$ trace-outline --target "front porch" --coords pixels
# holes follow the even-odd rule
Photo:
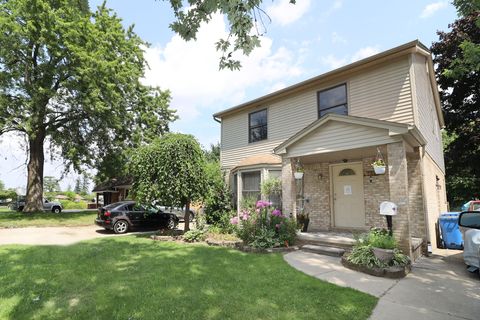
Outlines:
[[[401,249],[412,258],[412,238],[420,238],[425,244],[427,237],[423,196],[423,189],[421,169],[422,145],[423,141],[414,130],[405,125],[346,116],[331,115],[319,120],[275,149],[275,153],[282,156],[282,179],[283,211],[295,215],[308,212],[310,220],[309,230],[321,232],[316,238],[328,237],[322,232],[333,232],[343,234],[363,233],[373,227],[387,228],[385,217],[379,214],[380,202],[389,201],[397,205],[397,215],[393,217],[393,231]],[[387,165],[385,174],[376,175],[371,165],[375,160],[379,152]],[[295,179],[293,174],[299,165],[305,173],[301,179]]]

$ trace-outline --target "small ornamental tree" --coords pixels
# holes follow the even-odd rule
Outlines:
[[[128,170],[134,181],[132,188],[133,195],[136,200],[143,203],[160,203],[167,206],[178,206],[185,207],[185,231],[189,231],[189,212],[191,202],[204,198],[206,190],[205,156],[198,142],[193,136],[176,133],[169,133],[155,140],[151,144],[140,147],[132,156],[128,166]]]

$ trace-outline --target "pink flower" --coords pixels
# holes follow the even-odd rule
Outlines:
[[[276,229],[279,229],[281,225],[282,224],[277,224],[275,225]]]
[[[247,212],[244,212],[242,216],[242,220],[248,220],[249,216]]]
[[[271,203],[267,201],[262,200],[258,200],[260,201],[257,201],[256,206],[257,209],[261,209],[267,207],[271,205]]]
[[[237,225],[238,223],[238,217],[234,217],[230,219],[230,223],[234,225]]]
[[[280,210],[276,209],[274,211],[273,209],[272,215],[275,216],[282,216],[282,214]]]

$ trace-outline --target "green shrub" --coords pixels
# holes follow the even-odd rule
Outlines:
[[[76,202],[68,200],[62,200],[58,201],[62,204],[63,209],[87,209],[87,203],[83,201]]]
[[[228,187],[225,182],[225,176],[222,172],[218,161],[206,163],[207,189],[207,194],[205,198],[205,206],[204,210],[205,214],[206,222],[210,224],[215,224],[219,222],[221,218],[231,210],[232,197]]]
[[[250,244],[252,247],[259,248],[271,248],[279,245],[277,241],[278,239],[276,236],[275,231],[270,229],[266,226],[263,226],[259,228]]]
[[[237,226],[231,223],[231,219],[237,215],[236,211],[228,211],[230,212],[225,212],[220,218],[218,222],[214,224],[214,226],[220,229],[221,233],[228,234],[233,234],[237,232]]]
[[[183,239],[188,242],[197,242],[205,240],[206,236],[206,234],[204,230],[194,229],[196,230],[191,230],[187,232],[183,235]]]
[[[374,228],[369,233],[368,241],[371,246],[374,247],[384,249],[393,249],[397,247],[397,244],[393,236],[390,235],[387,230]]]

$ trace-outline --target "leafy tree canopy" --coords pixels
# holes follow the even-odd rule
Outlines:
[[[0,181],[0,191],[3,191],[5,189],[5,185],[1,179]]]
[[[230,33],[226,39],[221,39],[216,43],[216,47],[223,55],[219,62],[220,69],[226,68],[239,70],[241,66],[240,62],[232,57],[234,52],[239,51],[248,56],[255,48],[260,46],[260,41],[259,37],[265,32],[265,22],[270,20],[266,13],[262,10],[260,6],[264,0],[210,0],[206,1],[188,0],[188,8],[183,7],[185,1],[179,0],[168,0],[174,12],[176,19],[170,26],[173,31],[180,35],[183,39],[188,40],[196,39],[196,35],[201,23],[210,21],[212,14],[220,13],[225,15],[228,23]],[[290,0],[290,4],[295,4],[296,0]]]
[[[480,184],[480,137],[480,118],[479,114],[480,106],[479,94],[480,90],[480,1],[476,0],[472,1],[458,0],[454,2],[461,16],[449,26],[452,30],[448,32],[438,32],[439,41],[432,44],[431,50],[434,55],[434,62],[436,66],[437,80],[441,90],[441,95],[446,127],[449,139],[445,147],[445,155],[447,175],[447,188],[449,199],[454,204],[480,195],[478,188]]]
[[[89,10],[87,0],[0,0],[0,24],[2,28],[0,35],[0,134],[11,131],[21,132],[27,136],[29,156],[27,190],[27,203],[24,211],[36,211],[42,208],[44,150],[43,146],[46,139],[65,161],[66,166],[80,171],[82,165],[95,166],[125,147],[137,145],[147,137],[168,131],[168,123],[176,118],[174,111],[169,109],[169,92],[144,86],[138,81],[143,75],[145,63],[142,47],[147,46],[134,32],[132,27],[125,29],[116,15],[104,5],[98,7],[94,13]]]
[[[153,141],[149,144],[139,148],[133,153],[128,166],[128,170],[134,181],[132,188],[132,192],[136,200],[143,203],[151,203],[155,202],[169,206],[185,206],[185,231],[189,229],[188,211],[191,202],[202,199],[206,193],[206,184],[205,159],[204,154],[198,142],[193,136],[176,133],[169,133]]]
[[[60,180],[52,176],[45,176],[43,180],[43,187],[46,192],[55,192],[60,191],[59,181]]]

